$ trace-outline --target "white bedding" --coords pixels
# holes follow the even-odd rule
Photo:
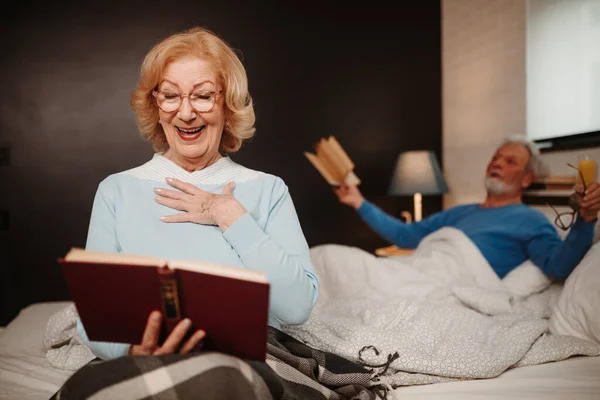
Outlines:
[[[561,285],[553,285],[539,293],[534,293],[524,298],[517,298],[497,276],[476,247],[460,230],[445,228],[425,238],[412,256],[393,259],[382,259],[356,248],[333,245],[325,245],[311,249],[316,271],[321,280],[321,292],[315,309],[307,322],[297,326],[283,326],[283,330],[313,346],[371,366],[380,374],[379,380],[394,387],[436,383],[458,380],[496,377],[508,369],[566,359],[574,355],[600,355],[600,345],[574,337],[548,334],[548,318],[561,290]]]
[[[403,399],[478,399],[483,398],[506,399],[600,399],[600,357],[574,357],[566,360],[510,369],[491,379],[464,380],[453,382],[422,385],[404,386],[395,389],[394,394]],[[68,378],[72,372],[52,368],[47,360],[42,341],[47,322],[52,315],[68,306],[70,302],[36,303],[22,310],[18,317],[0,332],[0,400],[48,400]],[[347,305],[366,293],[367,297],[382,298],[395,294],[404,294],[415,300],[423,297],[419,292],[419,275],[410,275],[407,270],[401,270],[391,260],[388,266],[379,265],[381,273],[375,275],[371,269],[353,270],[349,263],[345,270],[335,269],[324,271],[321,277],[322,290],[319,303],[345,296]],[[472,306],[500,313],[508,309],[500,284],[498,291],[490,290],[486,293],[471,291],[465,283],[475,281],[486,282],[490,276],[485,273],[477,277],[460,279],[461,285],[455,286],[464,290],[450,290],[439,281],[433,294],[438,300],[451,304],[461,305],[455,294],[460,293],[464,301],[472,301]],[[552,290],[543,292],[547,298],[536,296],[529,299],[537,300],[524,304],[514,301],[507,301],[511,311],[515,306],[547,314],[543,306],[553,295]],[[406,286],[406,291],[399,289],[385,272],[393,270],[404,277],[412,279],[412,284]],[[340,279],[345,281],[343,293],[338,293],[333,282]],[[378,318],[367,309],[363,314],[365,318]],[[557,346],[563,356],[568,353],[563,346]],[[558,354],[549,354],[550,358],[559,359]],[[414,339],[420,341],[428,340],[427,336]],[[446,265],[447,273],[452,270],[451,265]],[[313,249],[319,252],[325,247]],[[386,320],[380,318],[380,324]],[[359,287],[369,291],[358,290]]]
[[[563,361],[513,369],[508,371],[496,378],[404,387],[394,390],[398,397],[405,399],[470,399],[492,397],[496,399],[568,399],[579,400],[600,398],[600,357],[576,357]],[[50,316],[69,305],[69,301],[35,304],[25,308],[15,320],[0,333],[0,400],[48,400],[73,372],[52,369],[46,360],[41,344],[44,329]]]

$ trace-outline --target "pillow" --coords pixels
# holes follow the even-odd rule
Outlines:
[[[43,346],[43,335],[50,316],[61,309],[68,306],[71,302],[48,302],[32,304],[22,309],[19,313],[0,333],[0,356],[19,357],[25,356],[38,357],[45,359],[46,351]]]
[[[600,344],[600,243],[595,243],[584,258],[567,279],[549,321],[550,332],[554,334],[569,335],[595,342]]]

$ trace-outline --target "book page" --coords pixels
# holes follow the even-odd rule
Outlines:
[[[342,183],[347,172],[344,168],[344,165],[337,159],[336,154],[332,149],[328,141],[322,138],[319,143],[315,147],[316,152],[319,159],[325,166],[333,176],[336,181],[338,185]]]
[[[304,152],[304,154],[323,177],[330,185],[336,186],[340,184],[340,182],[336,180],[334,176],[329,172],[324,164],[320,160],[317,156],[311,153]]]
[[[348,173],[344,181],[346,184],[351,185],[357,186],[360,185],[361,181],[360,180],[355,174],[355,173],[351,171],[351,172]]]
[[[157,267],[167,266],[172,269],[177,268],[240,279],[244,280],[268,283],[266,276],[262,271],[249,270],[245,268],[204,262],[196,260],[174,260],[168,261],[155,257],[116,253],[94,252],[79,248],[72,248],[63,259],[69,262],[96,263],[122,265],[133,265]]]
[[[329,146],[332,152],[345,172],[343,180],[346,184],[354,185],[358,186],[361,182],[359,178],[355,174],[352,170],[356,167],[352,161],[334,136],[330,136],[328,140]]]
[[[166,264],[166,261],[162,259],[154,257],[117,253],[94,252],[79,248],[72,248],[64,258],[65,261],[76,262],[96,263],[115,264],[122,264],[146,266],[162,266]]]
[[[305,151],[304,154],[330,185],[334,186],[338,186],[344,183],[352,185],[359,185],[361,182],[353,171],[355,165],[334,136],[330,136],[328,139],[323,138],[315,145],[316,155]]]
[[[264,272],[252,270],[245,268],[213,263],[203,262],[195,260],[172,260],[167,263],[170,268],[182,269],[227,277],[244,280],[264,283],[268,283]]]
[[[330,136],[328,140],[329,146],[336,159],[342,167],[342,170],[346,172],[346,174],[351,171],[355,168],[355,166],[347,154],[334,136]]]

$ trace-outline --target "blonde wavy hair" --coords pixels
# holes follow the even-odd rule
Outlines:
[[[167,37],[154,46],[147,54],[142,64],[137,85],[131,96],[131,107],[135,113],[137,126],[142,136],[151,143],[155,151],[164,153],[169,147],[163,129],[159,122],[159,109],[151,92],[156,90],[166,68],[169,64],[180,59],[192,56],[211,62],[216,69],[224,95],[225,122],[219,150],[224,153],[232,153],[238,151],[244,141],[254,136],[255,130],[255,116],[252,99],[248,91],[248,82],[245,68],[233,49],[222,39],[206,28],[196,27]]]

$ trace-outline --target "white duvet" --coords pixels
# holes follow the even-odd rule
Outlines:
[[[445,228],[424,239],[413,255],[406,257],[380,258],[357,248],[338,245],[324,245],[311,248],[311,254],[321,285],[318,301],[309,320],[302,325],[283,326],[282,330],[316,348],[327,351],[372,367],[377,381],[394,386],[433,383],[461,379],[492,378],[510,368],[565,359],[573,355],[600,356],[600,345],[571,336],[556,336],[548,334],[548,319],[562,287],[548,281],[544,284],[529,285],[530,293],[523,293],[522,279],[517,269],[510,279],[500,280],[474,244],[459,229]]]

